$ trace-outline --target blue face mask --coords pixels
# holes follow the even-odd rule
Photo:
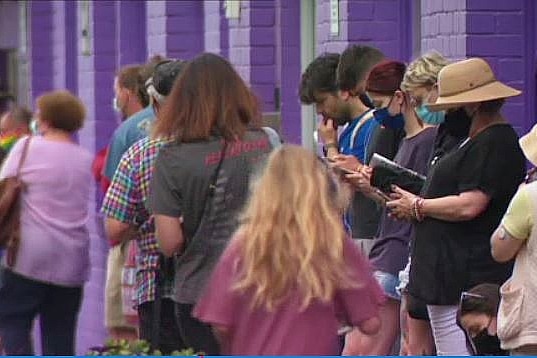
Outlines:
[[[374,111],[373,114],[376,121],[383,126],[396,130],[403,129],[405,124],[404,118],[402,114],[398,114],[393,116],[389,113],[387,108],[381,108]]]
[[[438,125],[444,122],[445,118],[445,111],[441,111],[435,112],[430,111],[426,105],[422,104],[422,105],[418,107],[415,109],[416,113],[421,119],[424,122],[428,124],[434,125]]]

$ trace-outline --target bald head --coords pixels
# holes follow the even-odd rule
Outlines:
[[[0,133],[1,135],[14,133],[19,134],[30,134],[30,122],[32,118],[32,113],[28,109],[21,107],[17,107],[5,113],[0,119]]]

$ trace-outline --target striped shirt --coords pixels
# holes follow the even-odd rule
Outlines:
[[[158,268],[159,252],[158,245],[155,234],[154,220],[144,205],[149,192],[149,185],[155,160],[161,147],[166,144],[165,140],[158,139],[152,140],[147,137],[138,141],[125,152],[113,177],[112,182],[106,194],[101,211],[106,216],[137,227],[139,234],[137,238],[139,252],[137,258],[136,293],[135,302],[137,306],[147,302],[155,301],[155,279]],[[166,281],[164,292],[164,296],[170,295],[172,284]]]

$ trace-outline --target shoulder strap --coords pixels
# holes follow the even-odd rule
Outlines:
[[[31,143],[32,136],[29,136],[26,140],[24,144],[17,168],[16,173],[16,177],[19,178],[22,167],[26,159],[28,152],[30,141]]]
[[[273,149],[275,149],[281,146],[282,142],[280,137],[276,131],[273,128],[269,127],[261,127],[261,128],[265,133],[268,137],[270,143]]]
[[[219,161],[215,171],[211,179],[210,185],[209,187],[208,198],[213,196],[216,189],[216,185],[218,178],[224,159],[228,143],[224,138],[224,143],[222,149]]]

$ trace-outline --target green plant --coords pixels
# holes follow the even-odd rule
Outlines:
[[[144,340],[128,341],[123,339],[121,340],[110,340],[102,347],[91,347],[87,355],[92,356],[160,356],[163,354],[158,350],[151,351],[150,344]],[[178,351],[174,351],[169,355],[174,356],[195,356],[202,355],[202,353],[196,353],[193,349],[189,348]]]

